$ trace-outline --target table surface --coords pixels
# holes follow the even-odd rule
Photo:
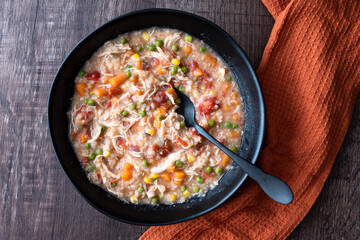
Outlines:
[[[56,160],[48,135],[46,106],[48,94],[53,77],[62,61],[77,42],[98,26],[119,15],[129,11],[146,8],[173,8],[195,13],[216,23],[228,32],[241,45],[256,69],[259,65],[263,51],[269,37],[274,21],[260,0],[220,1],[216,0],[196,1],[129,0],[123,1],[89,1],[61,0],[53,1],[37,0],[2,0],[0,6],[0,113],[0,148],[1,152],[0,165],[1,180],[0,187],[0,239],[137,239],[148,227],[122,223],[105,216],[90,206],[79,194],[67,179]],[[360,194],[359,182],[360,132],[360,101],[358,97],[350,127],[329,178],[319,197],[307,216],[289,237],[289,239],[356,239],[360,234],[359,198]]]

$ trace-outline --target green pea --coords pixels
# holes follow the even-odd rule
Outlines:
[[[117,183],[116,182],[112,182],[111,185],[112,187],[116,187]]]
[[[177,167],[181,167],[182,166],[182,162],[179,160],[178,159],[175,163],[175,164]]]
[[[144,190],[144,187],[140,186],[138,189],[139,194],[140,193],[144,192],[145,188]]]
[[[193,37],[189,35],[186,35],[185,37],[185,41],[192,42],[193,41]]]
[[[207,50],[208,49],[204,46],[203,45],[200,49],[200,52],[205,53]]]
[[[232,77],[231,76],[227,76],[226,79],[226,81],[231,82],[232,81]]]
[[[160,39],[155,41],[156,46],[161,47],[165,44],[164,43],[163,40]]]
[[[137,46],[136,49],[137,52],[140,52],[144,49],[140,46]]]
[[[147,116],[146,115],[146,111],[145,110],[141,110],[138,112],[140,116],[141,115],[143,117]]]
[[[87,73],[83,70],[82,69],[79,73],[80,77],[84,77],[86,74]]]
[[[178,51],[179,50],[179,46],[175,44],[175,45],[172,46],[172,50],[174,51]]]
[[[217,167],[215,170],[215,171],[217,174],[221,174],[223,171],[224,170],[220,167]]]
[[[91,144],[90,143],[86,143],[85,146],[86,149],[90,149],[91,148]]]
[[[96,169],[96,166],[93,164],[91,164],[88,169],[91,173],[92,172]]]
[[[95,101],[91,99],[89,99],[87,103],[89,106],[95,106]]]
[[[178,97],[175,101],[176,104],[179,105],[181,104],[181,99],[179,98]]]
[[[193,191],[194,193],[198,193],[200,191],[200,187],[196,185],[196,186],[193,187]]]
[[[103,153],[102,149],[97,149],[95,153],[97,154],[95,155],[101,155]]]
[[[83,101],[84,104],[88,104],[88,99],[86,98],[84,98]]]
[[[127,110],[123,110],[121,114],[122,114],[122,116],[126,117],[128,115],[128,111]]]
[[[169,104],[172,104],[172,101],[171,100],[167,100],[168,105]]]
[[[148,167],[149,166],[149,162],[147,160],[143,160],[142,163],[143,166]]]
[[[236,129],[238,126],[238,124],[233,124],[232,127],[234,129]]]
[[[103,132],[107,129],[106,126],[102,125],[101,126],[101,131]]]
[[[183,86],[179,86],[179,91],[184,92],[185,92],[185,87]]]
[[[183,193],[187,188],[186,185],[182,185],[180,188],[180,189]]]
[[[122,44],[125,44],[129,41],[124,37],[122,37],[120,40]]]
[[[233,125],[229,122],[225,122],[224,125],[225,128],[231,128],[232,126]]]
[[[215,125],[215,121],[212,119],[208,121],[208,123],[210,127],[214,127]]]
[[[94,160],[96,158],[96,154],[94,153],[89,153],[88,157],[90,161],[91,160]]]
[[[130,108],[131,110],[135,110],[137,106],[137,104],[136,103],[132,103],[131,105],[130,103]]]
[[[207,166],[209,167],[206,167],[206,172],[208,173],[212,173],[213,172],[213,168],[211,166]]]
[[[132,74],[131,75],[131,71],[126,71],[126,77],[129,78],[130,78]]]
[[[237,149],[238,151],[237,147],[231,147],[233,148],[229,149],[235,153],[237,153]]]
[[[132,65],[126,65],[128,66],[125,68],[130,69],[132,68]]]
[[[159,197],[157,196],[152,198],[152,203],[154,204],[158,204],[159,202]]]
[[[164,119],[162,115],[158,115],[157,118],[158,121],[162,121]]]
[[[196,180],[198,183],[203,183],[204,182],[204,178],[200,176],[198,176],[197,175]]]
[[[149,48],[150,51],[155,51],[156,50],[156,46],[154,45],[150,45]]]
[[[171,72],[172,74],[176,74],[178,71],[178,67],[176,66],[172,66],[171,68]]]
[[[189,71],[188,67],[185,66],[181,68],[182,72],[185,74],[187,74]]]
[[[180,121],[180,126],[181,128],[185,127],[185,121]]]

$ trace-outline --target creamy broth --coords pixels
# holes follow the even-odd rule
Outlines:
[[[224,62],[216,53],[200,40],[178,30],[161,28],[152,28],[124,34],[106,43],[94,53],[84,65],[75,80],[75,92],[69,113],[70,125],[70,138],[76,153],[91,182],[102,187],[122,200],[136,204],[166,204],[181,203],[194,196],[203,196],[217,185],[219,180],[231,167],[232,161],[216,147],[199,135],[196,130],[185,126],[183,116],[177,114],[175,110],[180,102],[173,88],[179,89],[190,97],[196,108],[196,121],[213,136],[233,151],[237,151],[236,147],[240,145],[244,122],[242,99],[234,77]]]

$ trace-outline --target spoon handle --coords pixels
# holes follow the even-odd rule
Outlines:
[[[280,179],[276,177],[263,172],[263,171],[254,165],[248,162],[230,150],[222,144],[199,125],[195,124],[194,126],[198,133],[202,135],[219,148],[232,159],[254,180],[260,185],[263,190],[270,198],[279,203],[284,204],[290,204],[293,200],[293,194],[290,188],[285,182]]]

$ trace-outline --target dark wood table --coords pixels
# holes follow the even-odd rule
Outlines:
[[[263,51],[269,37],[274,21],[260,0],[220,1],[216,0],[196,1],[129,0],[125,1],[90,1],[60,0],[56,1],[34,0],[3,0],[0,4],[0,94],[0,174],[0,239],[137,239],[148,227],[125,224],[105,216],[86,203],[67,179],[56,160],[51,145],[48,133],[46,107],[48,94],[53,77],[61,62],[76,43],[94,29],[109,20],[123,13],[138,9],[159,7],[180,9],[200,15],[218,24],[237,40],[249,57],[256,69],[259,64]],[[360,234],[359,189],[360,128],[360,99],[358,98],[350,127],[330,175],[320,196],[307,216],[288,239],[356,239]]]

